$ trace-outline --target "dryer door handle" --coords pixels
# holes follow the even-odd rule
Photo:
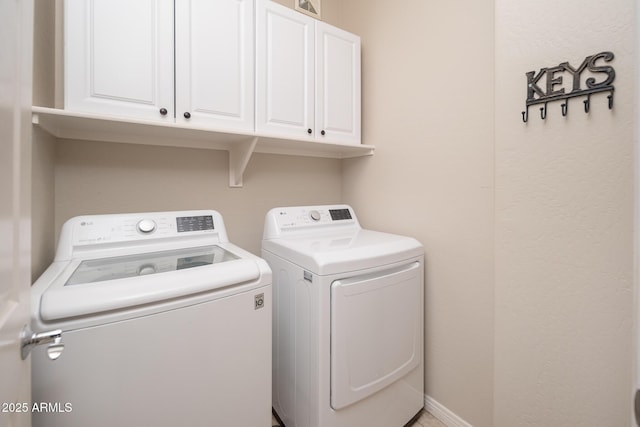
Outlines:
[[[372,282],[374,287],[387,286],[383,279],[392,279],[396,281],[400,281],[402,276],[412,275],[421,265],[419,261],[414,261],[407,264],[389,269],[361,275],[349,277],[337,280],[332,283],[332,285],[338,285],[348,289],[345,293],[358,293],[362,290],[371,291]]]

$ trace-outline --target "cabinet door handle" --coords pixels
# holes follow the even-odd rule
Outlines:
[[[184,116],[186,119],[190,119],[191,115],[189,112],[186,112],[185,111]]]
[[[161,108],[159,111],[161,115],[165,116],[165,114],[166,116],[168,112],[166,108]]]
[[[312,133],[312,129],[310,128],[307,130],[308,134],[311,134]]]
[[[324,137],[325,133],[325,130],[322,130],[321,132],[321,136],[322,134]]]

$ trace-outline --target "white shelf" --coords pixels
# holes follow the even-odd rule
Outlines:
[[[229,151],[229,186],[234,187],[241,187],[243,174],[253,152],[286,155],[332,158],[341,159],[373,155],[375,146],[359,144],[350,144],[328,143],[312,140],[293,140],[287,137],[249,133],[240,133],[236,131],[214,130],[192,126],[185,126],[174,123],[164,123],[119,117],[75,112],[65,110],[34,106],[32,110],[32,122],[56,138],[177,147],[222,150]]]

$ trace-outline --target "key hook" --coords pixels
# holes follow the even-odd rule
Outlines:
[[[547,102],[545,102],[543,107],[540,108],[541,115],[541,119],[545,120],[547,115]]]
[[[587,99],[583,101],[584,105],[584,107],[585,113],[589,113],[590,107],[590,100],[591,94],[588,94],[587,97]]]

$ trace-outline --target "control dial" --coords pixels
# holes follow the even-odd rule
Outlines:
[[[140,276],[152,274],[156,273],[157,269],[155,264],[151,263],[147,263],[149,264],[144,264],[138,267],[137,271],[137,275]]]
[[[137,224],[136,227],[139,232],[143,234],[149,234],[155,231],[156,227],[156,225],[155,221],[148,219],[142,219],[144,220],[140,220]]]
[[[321,219],[321,215],[320,215],[319,211],[315,210],[311,210],[309,214],[310,218],[314,221],[318,221]]]

